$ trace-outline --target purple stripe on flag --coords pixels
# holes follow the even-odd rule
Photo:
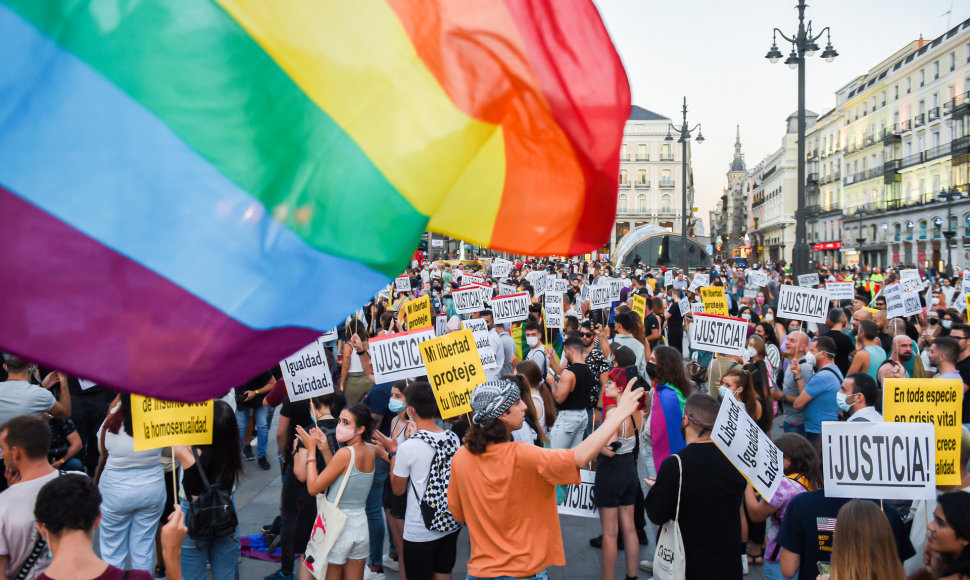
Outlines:
[[[28,356],[35,362],[121,390],[175,400],[196,401],[222,395],[313,341],[320,333],[312,329],[289,327],[260,331],[246,327],[167,280],[101,244],[0,186],[0,214],[6,217],[0,232],[0,350]]]

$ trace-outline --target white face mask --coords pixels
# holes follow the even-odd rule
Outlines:
[[[528,336],[527,335],[526,340],[527,343],[530,348],[534,348],[539,342],[539,337],[532,336]]]
[[[748,346],[746,349],[746,355],[748,360],[750,360],[754,358],[758,354],[755,348]]]
[[[749,313],[745,313],[740,316],[745,320],[749,320],[751,319],[751,315]]]
[[[774,317],[773,316],[771,313],[768,313],[764,315],[764,320],[767,322],[773,322]]]
[[[810,351],[807,351],[804,356],[805,362],[811,366],[811,367],[815,367],[817,361],[816,360],[815,354]]]

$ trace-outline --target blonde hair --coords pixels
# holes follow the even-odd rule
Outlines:
[[[839,510],[834,534],[831,564],[830,580],[905,580],[906,578],[897,550],[895,540],[888,519],[880,508],[872,501],[855,499],[848,502]]]

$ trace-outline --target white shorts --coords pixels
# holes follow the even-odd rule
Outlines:
[[[344,565],[348,559],[366,559],[369,554],[369,530],[367,517],[364,508],[358,509],[346,509],[342,510],[348,517],[348,521],[328,555],[328,564]]]

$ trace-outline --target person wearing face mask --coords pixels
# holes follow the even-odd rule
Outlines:
[[[840,389],[844,377],[834,362],[835,343],[831,338],[822,336],[815,339],[806,355],[806,362],[815,366],[817,372],[806,382],[801,372],[801,365],[789,365],[800,392],[792,405],[797,409],[802,409],[807,439],[818,447],[821,441],[821,425],[823,421],[835,421],[838,417],[839,409],[836,399],[836,394]]]
[[[879,423],[883,422],[883,418],[878,409],[879,401],[879,391],[877,383],[872,377],[865,373],[852,373],[845,378],[839,391],[836,395],[837,403],[841,411],[847,415],[850,422],[874,422]]]

